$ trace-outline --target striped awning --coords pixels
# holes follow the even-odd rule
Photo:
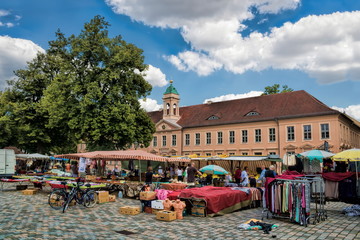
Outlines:
[[[159,156],[140,150],[125,150],[123,151],[98,151],[83,153],[64,154],[60,155],[55,155],[55,157],[62,158],[74,159],[78,159],[82,157],[91,159],[114,160],[148,160],[162,162],[176,162],[180,160]],[[186,159],[182,159],[182,161],[187,161]]]

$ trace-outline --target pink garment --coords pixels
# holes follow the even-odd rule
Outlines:
[[[165,200],[167,198],[168,194],[173,192],[173,191],[161,189],[157,189],[155,190],[157,198],[157,199],[161,200]]]

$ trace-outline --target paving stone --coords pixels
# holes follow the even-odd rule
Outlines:
[[[30,196],[25,196],[16,191],[5,191],[0,193],[1,210],[0,215],[0,239],[22,239],[26,240],[39,239],[105,239],[109,240],[116,239],[216,239],[324,239],[360,239],[360,219],[355,217],[349,218],[340,213],[342,209],[351,205],[340,202],[329,202],[325,205],[328,215],[328,219],[315,225],[309,224],[307,228],[284,219],[271,218],[263,220],[269,223],[278,224],[280,228],[272,230],[269,235],[260,230],[254,231],[238,230],[238,225],[252,218],[261,219],[262,208],[248,209],[213,218],[202,218],[187,216],[182,221],[165,222],[157,221],[152,214],[141,214],[133,216],[118,214],[119,206],[132,205],[138,206],[140,201],[132,199],[117,199],[117,202],[98,205],[94,208],[89,209],[79,205],[71,207],[64,213],[50,208],[47,201],[48,193],[43,192]],[[125,236],[115,231],[128,230],[136,234]]]

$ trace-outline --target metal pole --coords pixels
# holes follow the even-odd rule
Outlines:
[[[141,163],[140,160],[141,159],[138,159],[139,165],[139,180],[141,183],[141,164],[139,163]]]

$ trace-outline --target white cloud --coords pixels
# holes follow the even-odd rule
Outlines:
[[[164,86],[168,84],[168,82],[166,79],[166,75],[162,72],[160,68],[155,67],[151,65],[149,65],[149,67],[147,71],[143,73],[145,74],[144,78],[153,86],[163,87]]]
[[[315,78],[321,83],[329,83],[350,80],[360,80],[360,32],[356,26],[360,26],[360,11],[336,13],[317,16],[313,15],[305,17],[294,23],[287,22],[283,26],[274,28],[267,33],[252,32],[248,37],[241,36],[242,30],[246,28],[243,21],[254,18],[250,8],[255,7],[261,13],[279,14],[282,10],[296,9],[299,5],[301,0],[244,0],[240,3],[236,0],[203,0],[191,1],[175,0],[171,1],[163,0],[105,0],[107,4],[111,6],[116,13],[128,15],[134,20],[142,22],[147,25],[168,28],[179,29],[185,41],[191,45],[191,51],[187,50],[176,55],[167,56],[168,60],[181,71],[194,71],[201,75],[208,75],[217,70],[223,68],[228,71],[239,74],[249,70],[260,71],[271,68],[278,69],[300,70]]]
[[[4,23],[0,21],[0,27],[5,26],[9,28],[14,26],[14,24],[10,22],[8,22]]]
[[[264,93],[261,91],[249,91],[251,92],[240,94],[231,94],[223,95],[221,96],[208,99],[205,99],[203,103],[206,103],[210,101],[213,102],[218,102],[231,100],[238,99],[254,97],[260,96],[260,95]]]
[[[10,11],[5,10],[1,9],[0,10],[0,17],[2,17],[10,15]]]
[[[141,99],[139,100],[141,107],[147,111],[147,112],[156,111],[162,108],[162,105],[160,104],[158,104],[156,100],[149,98],[145,98],[147,99]]]
[[[13,71],[26,67],[26,62],[31,61],[35,57],[38,52],[44,52],[44,49],[29,40],[22,39],[16,38],[12,38],[8,36],[0,36],[0,89],[4,88],[6,84],[6,80],[8,80],[14,77]]]
[[[206,55],[190,51],[186,51],[181,53],[177,56],[172,55],[168,57],[164,57],[170,62],[176,66],[179,70],[186,71],[193,71],[197,72],[199,76],[205,76],[210,74],[216,70],[220,69],[222,66],[221,64],[213,60],[207,56]]]
[[[341,112],[345,113],[358,120],[359,122],[360,120],[360,104],[356,105],[351,105],[347,107],[343,108],[334,106],[332,108]]]

